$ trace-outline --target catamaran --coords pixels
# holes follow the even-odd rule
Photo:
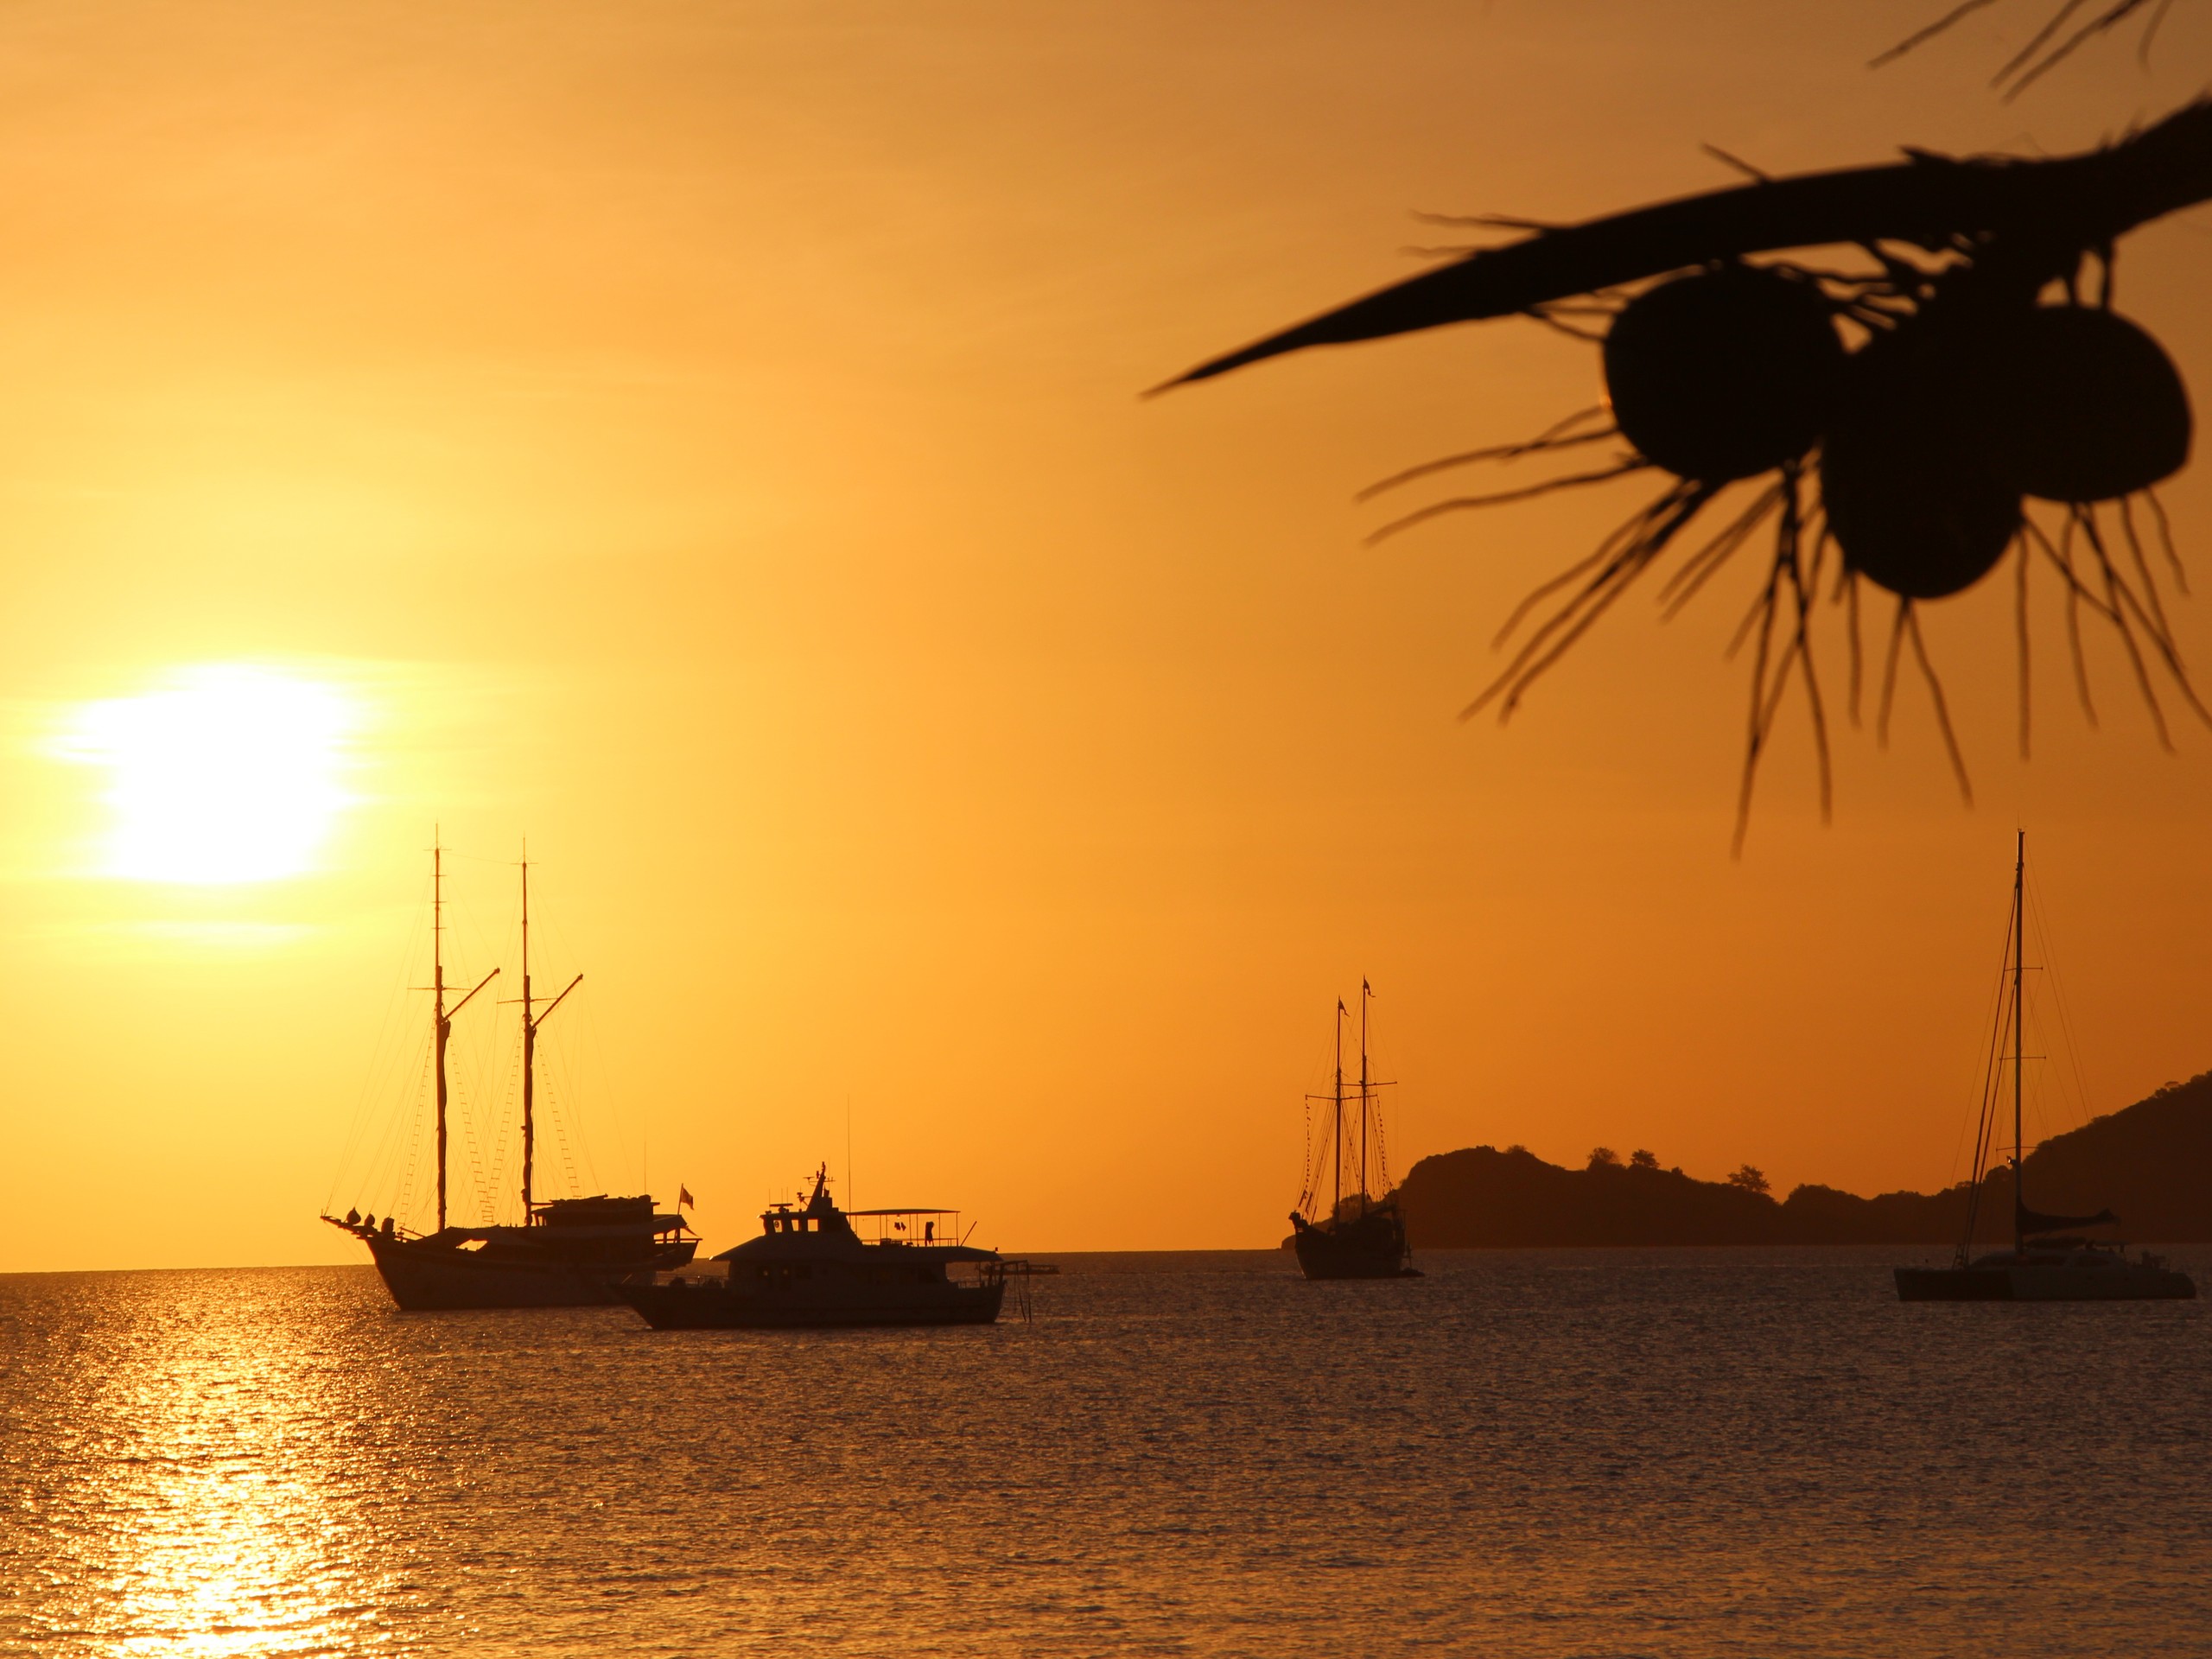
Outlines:
[[[2030,1208],[2023,1191],[2024,831],[2018,834],[2010,943],[2012,960],[2009,1015],[2012,1031],[2012,1141],[2010,1156],[2013,1217],[2012,1248],[1970,1256],[2000,1091],[1986,1084],[1977,1130],[1971,1192],[1962,1238],[1949,1268],[1895,1268],[1897,1294],[1904,1301],[2171,1300],[2195,1298],[2194,1281],[2147,1250],[2131,1258],[2124,1243],[2085,1236],[2082,1230],[2118,1224],[2109,1208],[2088,1216],[2050,1214]]]
[[[448,1048],[454,1018],[498,976],[497,968],[449,1007],[443,973],[442,848],[433,847],[432,1029],[437,1224],[432,1232],[412,1232],[388,1214],[381,1222],[356,1210],[321,1218],[365,1243],[390,1294],[402,1309],[415,1311],[613,1305],[620,1286],[682,1267],[690,1261],[698,1245],[681,1216],[658,1213],[650,1195],[539,1198],[534,1194],[536,1049],[539,1030],[579,983],[581,974],[543,1007],[534,999],[530,964],[528,861],[522,862],[521,999],[521,1225],[449,1225]]]
[[[1307,1280],[1375,1279],[1421,1276],[1412,1262],[1401,1205],[1390,1188],[1377,1090],[1382,1084],[1371,1078],[1368,1038],[1368,1005],[1374,995],[1363,978],[1357,1132],[1348,1115],[1343,1050],[1346,1010],[1340,998],[1336,1009],[1334,1082],[1328,1101],[1328,1147],[1309,1166],[1306,1186],[1292,1215],[1293,1245],[1302,1272]],[[1329,1174],[1331,1203],[1325,1213],[1319,1205],[1325,1167]],[[1354,1142],[1351,1168],[1347,1167],[1347,1139]],[[1371,1196],[1370,1181],[1381,1186],[1384,1197]]]

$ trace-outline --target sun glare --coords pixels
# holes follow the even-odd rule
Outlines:
[[[239,884],[294,877],[310,869],[347,795],[342,785],[348,735],[357,722],[352,700],[336,688],[275,669],[245,664],[202,664],[178,671],[146,695],[83,704],[55,748],[62,758],[105,769],[110,820],[97,864],[101,873],[118,879],[195,885]]]

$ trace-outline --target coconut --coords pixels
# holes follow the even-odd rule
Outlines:
[[[1990,362],[1988,429],[1993,460],[2000,474],[2026,495],[2078,504],[2114,499],[2149,487],[2182,468],[2190,452],[2193,421],[2188,394],[2177,370],[2159,343],[2139,326],[2109,311],[2069,305],[2036,308],[2009,321]]]
[[[1603,368],[1618,427],[1624,437],[1649,461],[1682,477],[1715,485],[1766,471],[1807,453],[1821,432],[1845,356],[1827,302],[1813,283],[1761,268],[1729,265],[1666,281],[1636,297],[1616,317],[1603,344]]]
[[[1960,592],[1980,579],[2000,560],[2021,524],[2021,493],[1992,465],[1980,395],[1985,353],[1960,330],[1909,322],[1853,354],[1839,390],[1834,421],[1823,441],[1820,468],[1822,505],[1849,567],[1891,592],[1910,599],[1936,599]]]

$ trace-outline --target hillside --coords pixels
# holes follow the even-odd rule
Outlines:
[[[1501,1151],[1486,1145],[1421,1160],[1398,1189],[1415,1248],[1728,1244],[1950,1243],[1958,1240],[1971,1194],[1967,1183],[1930,1195],[1903,1191],[1865,1198],[1822,1185],[1800,1185],[1781,1200],[1744,1185],[1698,1180],[1676,1169],[1599,1160],[1577,1170],[1549,1163],[1519,1147]],[[2025,1187],[2035,1207],[2050,1211],[2113,1210],[2121,1221],[2116,1235],[2145,1243],[2212,1241],[2212,1073],[2206,1073],[2037,1146],[2026,1160]],[[2001,1167],[1986,1177],[1976,1231],[1986,1242],[2010,1236],[2011,1171]]]

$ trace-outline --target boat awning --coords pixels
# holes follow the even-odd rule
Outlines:
[[[2021,1233],[2039,1233],[2060,1231],[2078,1228],[2117,1224],[2118,1218],[2108,1208],[2091,1215],[2054,1215],[2034,1211],[2016,1200],[2016,1226]]]
[[[997,1251],[953,1243],[864,1243],[849,1233],[824,1235],[766,1235],[749,1239],[710,1258],[721,1262],[857,1262],[861,1263],[983,1262],[1000,1259]]]

